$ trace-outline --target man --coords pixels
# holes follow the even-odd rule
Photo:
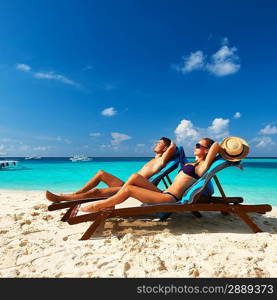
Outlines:
[[[118,192],[123,185],[124,185],[124,181],[109,173],[100,169],[85,185],[85,186],[76,192],[71,194],[65,194],[57,195],[46,190],[46,198],[51,201],[55,202],[75,200],[87,198],[98,197],[108,197],[113,195]],[[156,153],[155,157],[145,164],[137,173],[147,179],[151,178],[155,174],[159,172],[168,162],[172,157],[175,151],[176,147],[175,143],[168,138],[163,137],[155,144],[154,151]],[[100,182],[103,182],[109,187],[105,188],[95,188]]]

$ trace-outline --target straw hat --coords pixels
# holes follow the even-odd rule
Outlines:
[[[230,161],[238,161],[244,158],[248,155],[249,151],[249,146],[247,142],[243,139],[239,137],[233,136],[232,136],[225,138],[222,142],[220,146],[221,146],[220,153],[223,158]]]

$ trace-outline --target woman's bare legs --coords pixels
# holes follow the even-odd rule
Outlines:
[[[122,188],[128,185],[133,185],[144,188],[150,190],[154,191],[161,192],[161,191],[157,186],[150,182],[144,177],[141,175],[137,173],[133,173],[124,184],[122,187]]]
[[[96,201],[95,202],[80,209],[81,211],[86,212],[97,212],[101,210],[106,209],[112,208],[116,205],[124,201],[130,197],[133,197],[144,203],[166,203],[175,202],[175,199],[170,195],[164,194],[160,191],[155,191],[147,189],[132,185],[127,185],[122,187],[118,193],[108,199]]]
[[[129,197],[133,197],[139,200],[144,203],[149,203],[171,202],[173,201],[172,196],[166,194],[162,194],[162,191],[155,186],[142,176],[136,173],[130,176],[130,177],[123,186],[117,193],[117,194],[107,199],[97,201],[94,203],[85,207],[81,208],[81,211],[88,212],[94,212],[102,209],[111,207],[124,201]]]
[[[57,195],[48,191],[46,191],[46,198],[51,201],[53,202],[68,201],[83,199],[89,198],[104,197],[109,197],[113,195],[119,191],[121,187],[107,187],[109,188],[94,189],[90,191],[84,193],[74,194],[67,194]]]

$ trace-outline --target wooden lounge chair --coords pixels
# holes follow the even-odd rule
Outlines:
[[[178,146],[180,147],[176,147],[176,150],[172,158],[163,169],[162,169],[157,173],[152,176],[149,180],[151,182],[157,186],[162,181],[166,188],[172,183],[169,174],[175,170],[178,166],[180,164],[184,164],[188,162],[188,161],[185,155],[184,150],[182,146]],[[52,203],[52,204],[48,206],[48,210],[51,211],[58,210],[66,208],[68,208],[68,210],[63,216],[61,220],[61,221],[66,222],[68,219],[71,213],[77,206],[78,205],[98,200],[106,199],[108,197],[100,197],[96,198],[89,198],[85,199],[68,201],[64,201],[56,203]]]
[[[99,225],[104,223],[108,219],[118,217],[162,213],[167,212],[165,220],[169,213],[190,211],[188,212],[199,211],[217,211],[226,214],[233,213],[239,217],[255,232],[262,232],[262,231],[247,214],[253,212],[261,214],[271,211],[272,207],[266,204],[254,205],[250,205],[240,204],[244,201],[242,197],[227,197],[222,188],[216,175],[216,173],[225,168],[230,166],[234,166],[242,169],[242,164],[239,162],[233,162],[227,161],[219,156],[217,158],[203,176],[194,183],[186,192],[181,200],[177,203],[161,204],[153,204],[136,207],[132,207],[109,210],[104,210],[97,213],[89,213],[77,216],[80,205],[75,206],[70,213],[68,220],[70,225],[86,222],[93,222],[81,238],[81,240],[86,240],[91,237]],[[213,177],[222,197],[215,197],[207,193],[203,195],[208,185]]]

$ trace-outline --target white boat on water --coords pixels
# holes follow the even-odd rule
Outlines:
[[[41,157],[39,156],[28,156],[24,158],[26,159],[25,160],[37,159],[41,159]]]
[[[79,162],[86,161],[90,161],[93,159],[84,155],[75,155],[72,157],[68,159],[71,160],[73,162]]]
[[[13,168],[18,166],[18,161],[14,160],[0,160],[0,169],[6,169]]]

